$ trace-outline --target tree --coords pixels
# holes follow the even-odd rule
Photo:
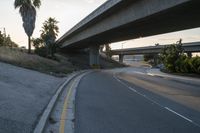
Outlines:
[[[144,61],[149,61],[154,59],[154,54],[145,54],[144,57]]]
[[[4,46],[7,46],[12,47],[12,43],[10,35],[9,35],[5,37],[4,40]]]
[[[35,48],[36,49],[40,49],[38,48],[44,47],[44,43],[42,39],[40,38],[32,38],[31,43],[32,41],[32,43]]]
[[[100,45],[100,52],[103,52],[104,46],[105,45]]]
[[[44,42],[42,38],[32,38],[32,40],[31,40],[33,45],[35,48],[34,52],[40,56],[45,57],[47,56],[47,48],[45,46]]]
[[[47,19],[43,24],[42,31],[41,29],[42,34],[41,32],[41,37],[45,43],[45,44],[48,49],[48,54],[51,55],[52,58],[54,54],[56,49],[55,42],[56,39],[58,35],[59,31],[59,27],[57,26],[58,22],[55,18],[51,18],[51,17]]]
[[[190,58],[189,57],[190,61],[191,72],[200,74],[200,57],[199,56],[195,56],[197,57]]]
[[[110,58],[112,57],[111,50],[111,48],[109,44],[105,44],[105,52],[107,57]]]
[[[3,46],[4,44],[4,37],[2,33],[1,32],[0,30],[0,46]]]
[[[41,4],[41,1],[39,0],[15,0],[14,5],[15,9],[19,8],[19,11],[21,15],[23,21],[23,25],[26,35],[27,33],[28,39],[28,53],[31,53],[31,37],[33,33],[35,27],[36,15],[36,8],[39,8]]]
[[[19,45],[14,42],[12,40],[10,36],[11,35],[6,35],[1,33],[1,30],[0,32],[0,46],[3,46],[12,47],[10,48],[15,47],[19,47],[17,46]]]
[[[175,44],[173,44],[169,46],[167,46],[163,48],[161,53],[160,56],[161,59],[163,63],[167,69],[167,70],[171,72],[175,72],[180,68],[177,68],[177,63],[180,64],[180,58],[183,59],[185,59],[184,51],[182,47],[182,41],[181,39]]]

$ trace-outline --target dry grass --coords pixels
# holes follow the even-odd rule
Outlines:
[[[31,69],[45,73],[51,74],[57,76],[61,76],[71,72],[75,70],[73,66],[70,62],[68,62],[66,58],[59,55],[57,55],[59,61],[57,61],[49,59],[44,58],[34,54],[29,54],[19,51],[21,50],[7,48],[5,47],[0,47],[0,61],[15,65],[26,68]]]

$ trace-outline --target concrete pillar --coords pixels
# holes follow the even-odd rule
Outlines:
[[[187,56],[190,58],[192,58],[192,53],[191,52],[187,52]]]
[[[89,62],[90,66],[97,67],[99,67],[100,63],[99,62],[99,46],[93,45],[95,46],[90,46],[89,58]]]
[[[119,57],[119,62],[122,63],[123,63],[123,61],[124,55],[120,54]]]
[[[158,64],[158,55],[156,53],[154,56],[154,65],[157,66]]]

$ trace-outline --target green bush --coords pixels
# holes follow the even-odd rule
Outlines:
[[[175,72],[183,73],[187,73],[191,72],[190,58],[189,58],[185,55],[180,55],[180,56],[175,62]]]
[[[184,57],[184,52],[182,47],[182,43],[181,40],[179,41],[175,44],[173,44],[169,46],[164,47],[162,50],[161,55],[160,53],[160,58],[163,63],[165,67],[169,72],[173,72],[180,71],[179,65],[181,64],[180,57],[182,56],[183,59]]]
[[[154,55],[152,54],[145,54],[144,57],[144,61],[149,61],[154,59]]]
[[[197,56],[192,58],[191,57],[190,62],[191,72],[200,74],[200,57]]]
[[[171,46],[166,46],[162,51],[160,55],[160,57],[167,71],[171,72],[186,73],[195,73],[200,74],[200,57],[196,56],[191,58],[184,54],[184,49],[183,51],[181,40],[177,42],[179,43],[169,45]]]
[[[45,46],[41,46],[43,47],[37,48],[35,49],[35,53],[39,55],[39,56],[46,57],[47,57],[47,48]]]
[[[187,57],[181,62],[183,62],[181,66],[180,67],[181,73],[190,73],[191,71],[190,63],[190,59]]]

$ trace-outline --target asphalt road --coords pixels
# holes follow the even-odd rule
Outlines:
[[[200,82],[197,80],[173,78],[150,75],[147,72],[147,68],[128,68],[94,72],[84,77],[81,81],[77,89],[75,108],[75,133],[200,133]]]

